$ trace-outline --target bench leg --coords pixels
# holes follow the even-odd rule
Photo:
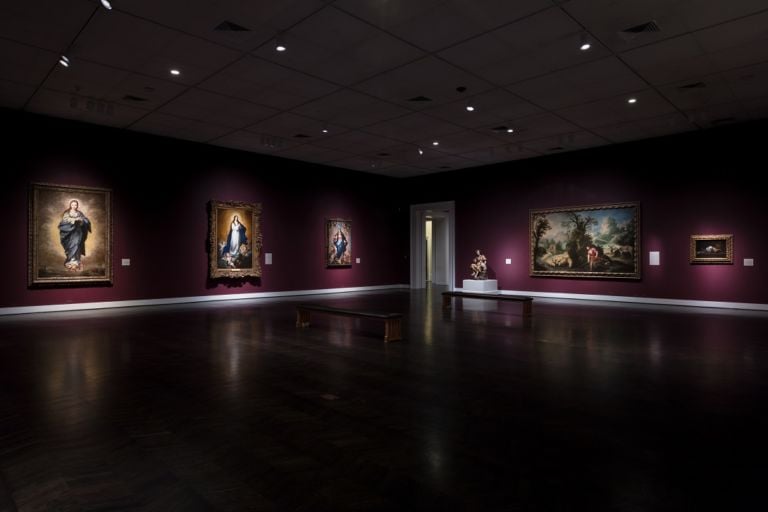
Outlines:
[[[297,314],[296,327],[308,327],[310,324],[310,312],[303,310],[297,310]]]
[[[397,318],[398,319],[391,319],[385,320],[385,331],[384,340],[385,342],[401,340],[401,319]]]
[[[442,305],[443,309],[450,309],[451,305],[452,297],[450,296],[443,295],[443,300]]]
[[[532,315],[532,301],[525,301],[527,302],[523,302],[523,316],[527,317],[531,317]]]

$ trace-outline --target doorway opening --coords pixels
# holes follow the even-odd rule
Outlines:
[[[452,202],[412,205],[411,210],[411,288],[422,288],[432,285],[447,286],[451,291],[454,286],[454,203]]]

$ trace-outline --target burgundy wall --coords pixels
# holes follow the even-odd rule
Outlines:
[[[390,248],[408,246],[408,207],[391,199],[394,179],[152,136],[0,110],[5,133],[11,134],[4,142],[4,185],[0,191],[4,212],[17,220],[4,223],[6,246],[4,261],[5,275],[0,292],[0,307],[274,291],[396,284],[408,283],[408,262]],[[113,192],[114,243],[113,260],[115,273],[113,286],[82,286],[62,288],[30,288],[26,285],[28,192],[31,181],[110,188]],[[262,278],[244,281],[208,280],[207,204],[209,200],[262,202],[263,252],[273,252],[274,264],[262,267]],[[343,269],[326,269],[324,263],[324,219],[331,217],[352,219],[352,256],[362,262]],[[120,266],[121,257],[132,259],[129,267]]]
[[[502,289],[683,299],[768,303],[768,267],[763,257],[768,254],[768,218],[765,189],[752,174],[764,174],[764,135],[768,122],[744,125],[503,164],[412,179],[407,184],[413,191],[413,203],[456,200],[456,238],[457,286],[469,276],[469,266],[476,248],[483,249]],[[640,281],[541,277],[529,277],[528,209],[627,201],[639,201],[641,206],[642,277]],[[734,234],[734,265],[689,265],[689,235],[730,233]],[[648,266],[648,251],[661,251],[661,267]],[[755,258],[755,267],[743,267],[743,258]],[[505,258],[512,258],[512,265],[504,265]]]

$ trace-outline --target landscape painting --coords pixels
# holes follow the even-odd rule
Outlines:
[[[617,278],[640,279],[640,208],[638,202],[597,205],[531,210],[529,222],[530,232],[530,275],[535,276],[549,276],[591,278]]]

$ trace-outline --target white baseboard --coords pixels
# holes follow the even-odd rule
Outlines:
[[[202,296],[180,297],[157,299],[94,302],[86,303],[46,305],[34,306],[10,307],[0,308],[0,316],[47,312],[75,311],[82,310],[116,308],[206,302],[264,298],[289,297],[307,295],[314,295],[386,290],[409,289],[409,285],[402,284],[387,285],[324,289],[262,292],[235,294]]]
[[[666,305],[694,307],[768,311],[768,304],[714,301],[692,300],[623,296],[598,295],[590,294],[558,293],[515,290],[505,290],[500,292],[501,294],[522,295],[544,298],[569,299],[596,301],[621,302],[654,305]],[[455,290],[461,291],[460,287]]]

